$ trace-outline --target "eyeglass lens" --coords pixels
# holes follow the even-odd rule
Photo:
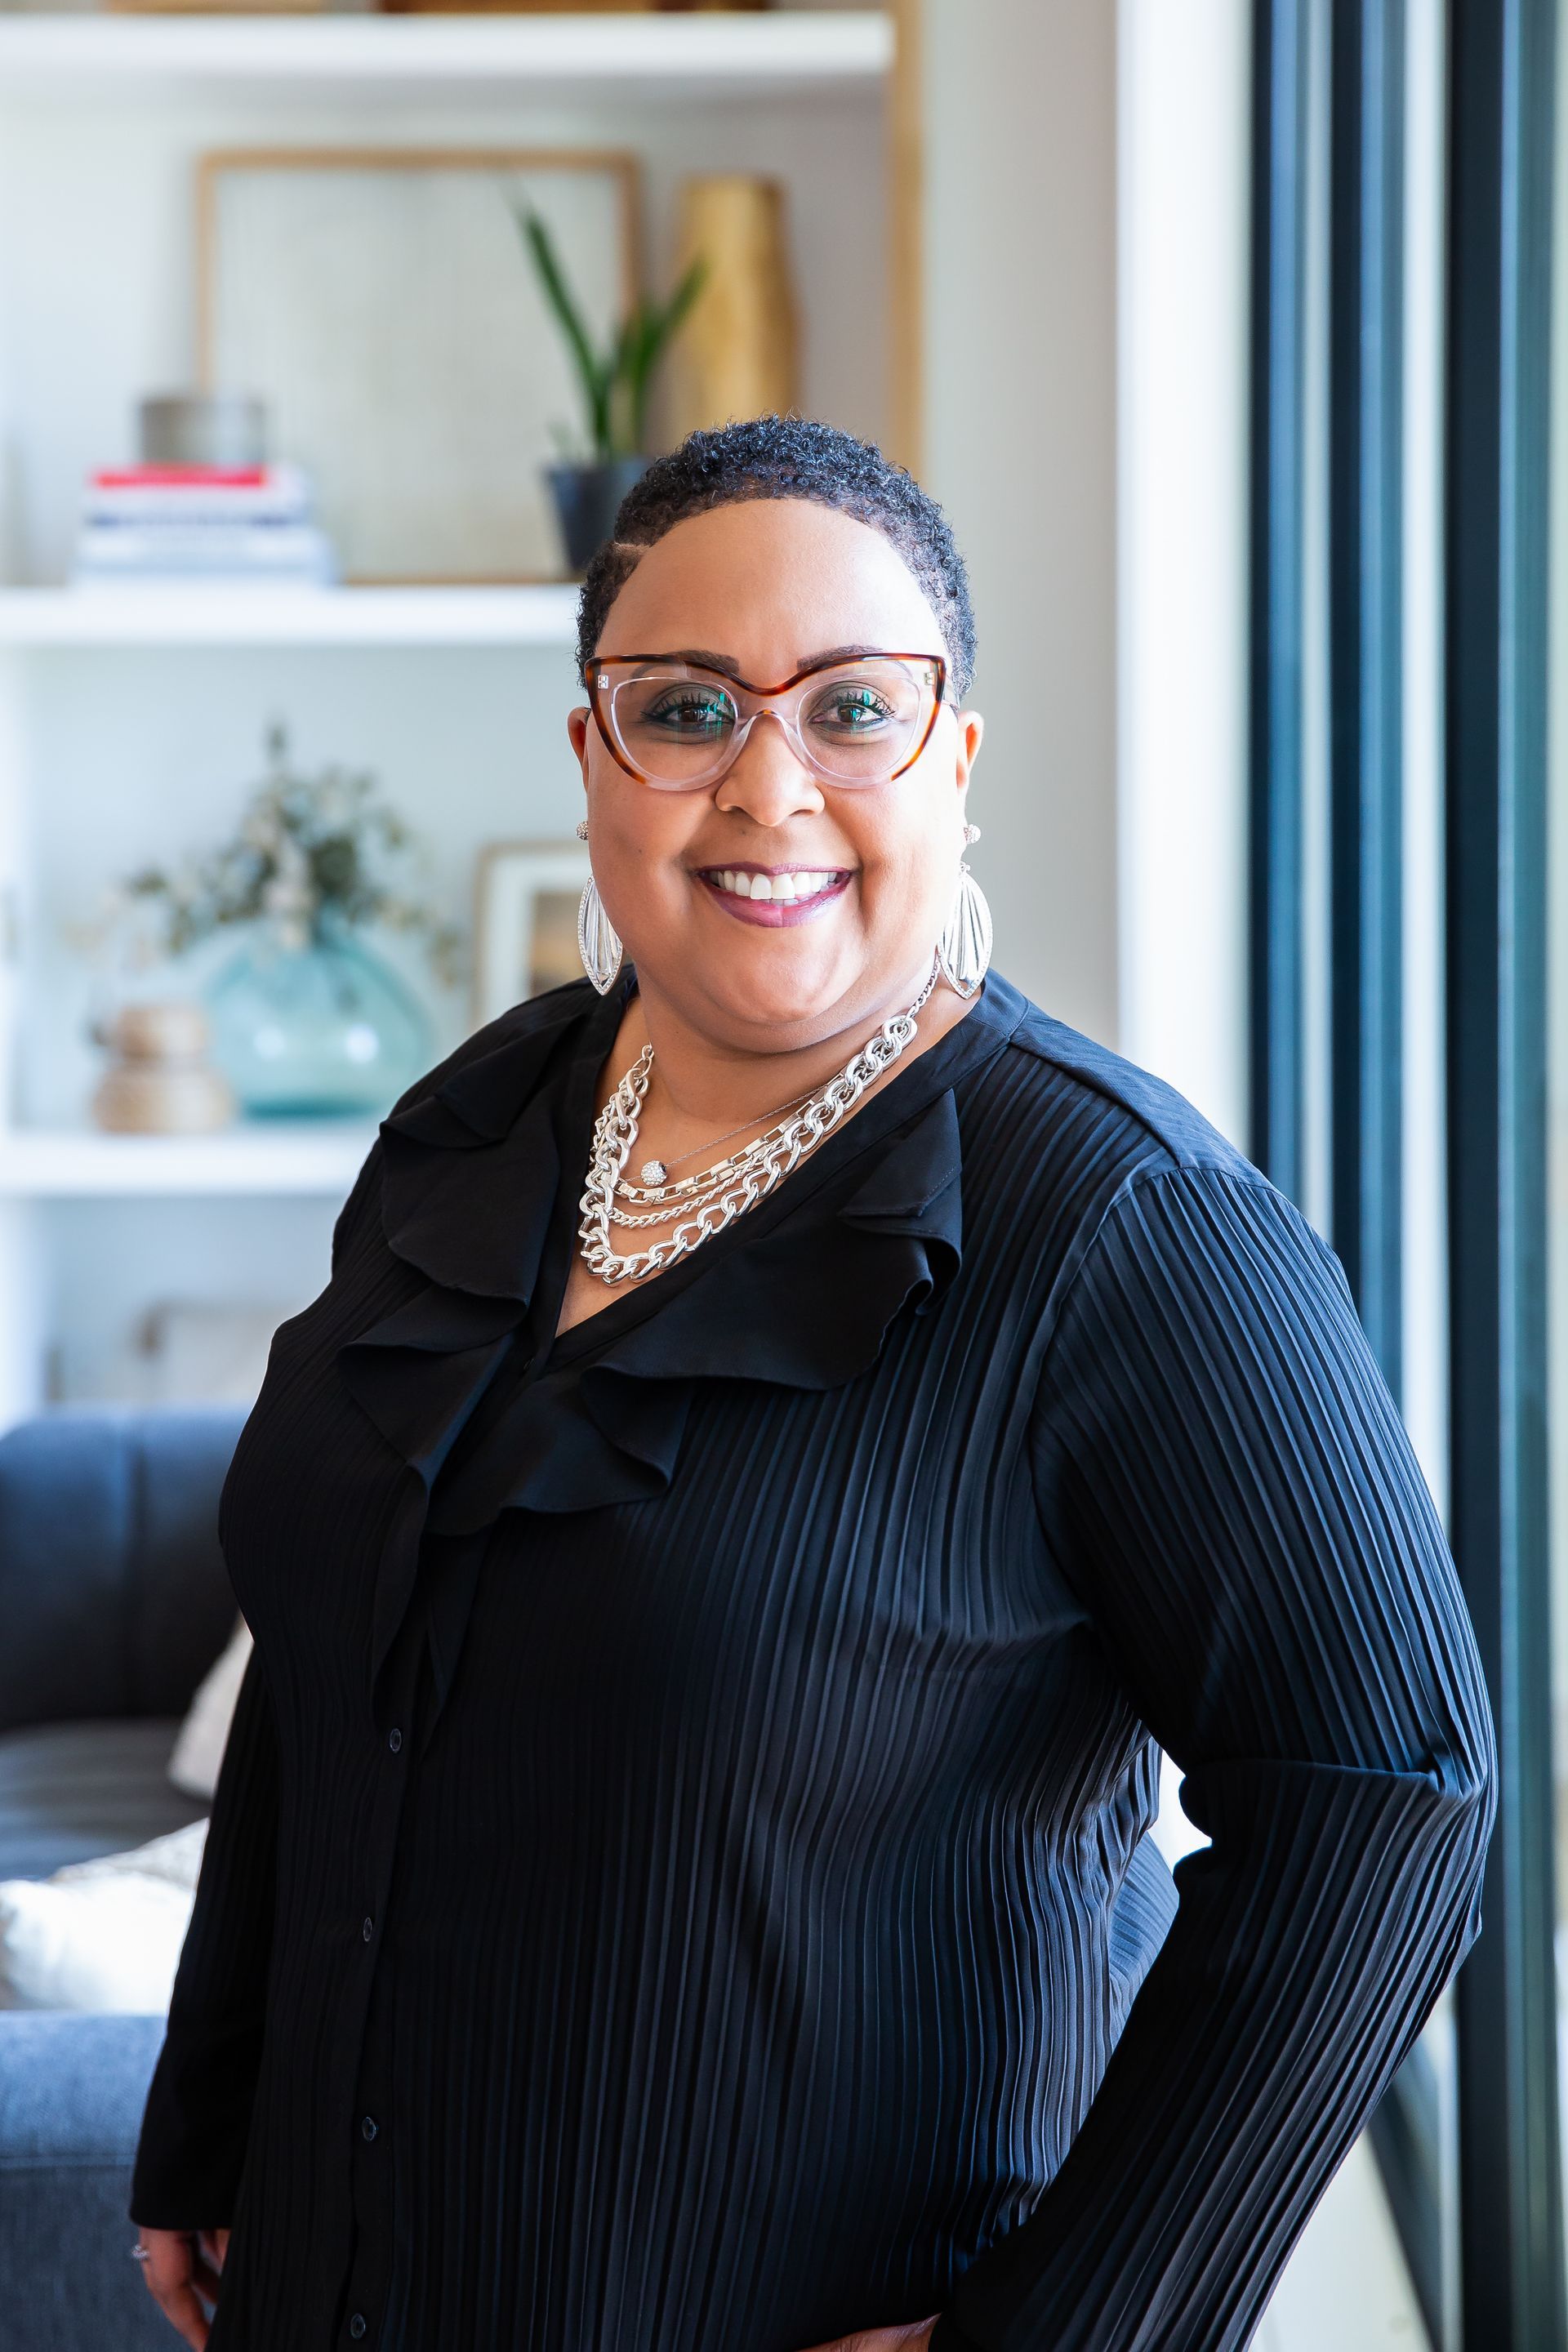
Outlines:
[[[645,666],[611,684],[609,704],[614,736],[634,768],[651,782],[677,788],[697,786],[721,772],[736,753],[738,734],[756,710],[777,708],[809,765],[836,782],[867,784],[887,781],[912,751],[932,708],[933,677],[892,656],[870,656],[814,673],[774,700],[752,696],[721,675],[685,665]]]

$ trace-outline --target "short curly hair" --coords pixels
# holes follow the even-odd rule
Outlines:
[[[966,569],[943,511],[906,470],[890,463],[875,446],[820,421],[773,415],[691,433],[674,451],[655,460],[619,505],[611,539],[602,544],[588,564],[579,599],[577,645],[580,669],[584,676],[599,643],[611,606],[642,554],[679,521],[718,507],[756,499],[800,499],[837,509],[879,530],[902,559],[934,609],[947,650],[950,696],[962,699],[972,683],[975,655],[975,631]]]

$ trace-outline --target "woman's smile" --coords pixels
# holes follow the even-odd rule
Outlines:
[[[749,862],[719,866],[708,866],[692,869],[717,903],[737,920],[770,928],[795,926],[814,919],[842,896],[854,877],[854,870],[792,866],[765,866]]]

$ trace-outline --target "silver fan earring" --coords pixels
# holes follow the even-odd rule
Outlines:
[[[588,824],[585,815],[578,821],[575,829],[576,837],[581,841],[586,842],[588,835]]]
[[[622,966],[623,946],[607,916],[592,875],[582,892],[578,912],[577,935],[580,956],[587,976],[600,995],[608,994]]]
[[[993,926],[989,907],[966,862],[962,862],[948,918],[935,947],[942,973],[959,994],[967,1000],[979,987],[990,964],[993,943]],[[980,838],[980,828],[966,824],[964,836],[966,847]]]

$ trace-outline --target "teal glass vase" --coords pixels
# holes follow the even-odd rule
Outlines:
[[[382,1114],[429,1064],[432,1048],[431,1024],[425,1010],[396,973],[342,928],[319,919],[309,931],[275,924],[260,931],[216,974],[206,992],[215,1055],[246,1114],[255,1117],[316,1117]]]

